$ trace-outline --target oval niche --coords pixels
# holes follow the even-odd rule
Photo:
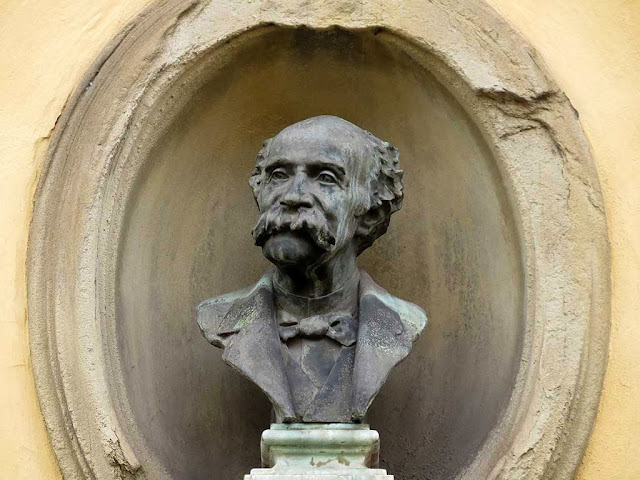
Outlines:
[[[266,28],[220,61],[219,52],[204,59],[197,69],[201,86],[189,96],[189,101],[175,109],[158,101],[158,114],[149,124],[149,145],[132,188],[122,184],[127,196],[116,278],[118,354],[133,415],[150,447],[161,454],[175,478],[205,478],[208,472],[232,472],[236,478],[258,463],[258,438],[268,425],[270,405],[264,396],[221,362],[220,353],[203,339],[194,321],[194,308],[201,300],[252,284],[270,267],[249,235],[258,213],[247,181],[262,141],[293,122],[320,114],[337,114],[399,147],[406,186],[404,208],[393,218],[391,230],[360,258],[360,266],[394,294],[427,308],[431,324],[407,361],[394,372],[370,411],[369,423],[382,434],[382,463],[399,478],[449,478],[466,466],[498,420],[510,398],[518,369],[523,333],[523,281],[518,236],[502,183],[489,148],[465,111],[446,89],[384,34],[362,31]]]
[[[407,360],[394,370],[369,412],[368,423],[381,434],[381,464],[399,479],[570,478],[580,459],[597,406],[606,351],[608,267],[605,223],[595,169],[571,106],[546,75],[527,46],[512,47],[522,40],[486,6],[469,1],[472,17],[459,6],[419,6],[431,29],[413,24],[414,1],[390,26],[380,19],[380,6],[359,12],[339,10],[304,15],[275,6],[256,10],[248,3],[235,5],[246,14],[229,17],[229,5],[169,2],[152,7],[115,40],[84,81],[59,122],[38,192],[30,248],[29,292],[32,351],[41,404],[63,472],[69,478],[240,479],[259,463],[259,434],[268,427],[270,404],[259,390],[221,361],[221,352],[207,343],[195,323],[195,308],[201,300],[255,283],[269,266],[249,234],[257,215],[248,180],[262,141],[300,119],[323,114],[339,115],[397,146],[405,176],[405,203],[386,234],[359,258],[359,264],[385,289],[426,309],[430,322]],[[478,40],[492,34],[473,28],[474,23],[503,33],[489,45]],[[62,220],[72,219],[69,228],[59,229]],[[226,22],[215,22],[226,11]]]

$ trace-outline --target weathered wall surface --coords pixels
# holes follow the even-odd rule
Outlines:
[[[640,192],[640,85],[640,3],[617,0],[528,1],[490,0],[496,9],[506,16],[539,51],[559,84],[579,112],[582,125],[591,144],[602,186],[609,229],[612,260],[612,305],[609,362],[597,421],[578,478],[582,480],[640,478],[640,350],[637,343],[640,336]]]
[[[67,98],[105,44],[148,2],[104,0],[86,2],[74,0],[62,1],[47,0],[35,2],[4,2],[0,15],[0,175],[0,392],[0,478],[8,480],[40,480],[61,478],[40,413],[32,375],[29,354],[26,311],[25,261],[33,195],[50,134]]]
[[[581,115],[581,120],[592,145],[605,197],[612,250],[612,328],[609,366],[598,421],[578,478],[585,479],[626,479],[640,477],[640,414],[634,402],[640,397],[640,359],[635,339],[640,338],[639,258],[640,240],[640,167],[640,122],[637,118],[640,96],[637,80],[640,69],[640,7],[629,2],[596,0],[563,2],[490,0],[492,4],[510,20],[541,53],[555,77]],[[90,2],[49,0],[27,5],[8,4],[0,16],[1,77],[0,90],[0,218],[0,311],[3,319],[0,334],[0,382],[4,388],[0,406],[0,479],[46,479],[60,476],[46,436],[31,375],[26,323],[25,258],[33,194],[51,130],[69,94],[106,42],[149,1],[118,2],[105,0]]]

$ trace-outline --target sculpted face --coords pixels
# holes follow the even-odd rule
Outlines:
[[[344,126],[334,122],[315,122],[311,119],[294,125],[284,130],[270,142],[262,167],[264,171],[261,189],[256,198],[261,216],[254,230],[255,243],[262,247],[264,255],[273,263],[281,267],[294,265],[303,267],[319,263],[335,255],[339,251],[353,246],[353,238],[357,228],[358,196],[361,192],[359,169],[366,147],[357,131],[345,131]]]

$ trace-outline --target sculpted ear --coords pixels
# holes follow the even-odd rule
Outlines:
[[[357,252],[358,255],[374,243],[375,240],[387,231],[390,221],[390,208],[388,204],[384,203],[378,207],[371,209],[359,217],[359,223],[355,235],[358,247]]]

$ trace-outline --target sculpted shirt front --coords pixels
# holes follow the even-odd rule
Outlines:
[[[326,296],[312,298],[298,296],[284,291],[274,279],[274,295],[279,336],[282,342],[281,347],[282,355],[296,415],[304,421],[313,422],[350,421],[349,408],[352,394],[351,389],[352,375],[358,332],[358,302],[359,272],[356,272],[342,288]],[[332,398],[326,398],[323,391],[332,391]]]

